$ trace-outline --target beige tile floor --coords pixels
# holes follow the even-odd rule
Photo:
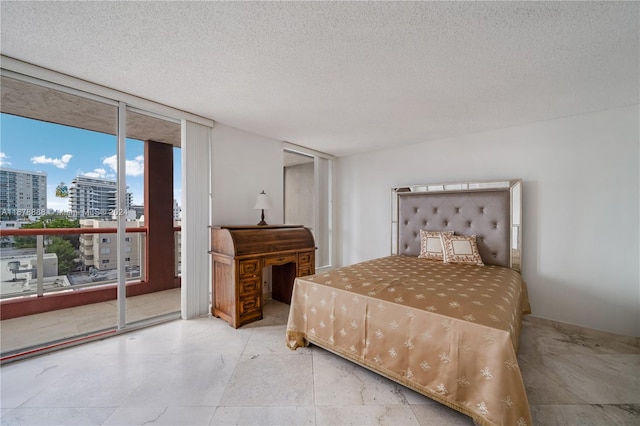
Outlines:
[[[18,350],[87,334],[117,326],[117,302],[113,301],[97,303],[6,320],[0,321],[0,351],[4,354],[14,352]],[[180,288],[127,298],[126,303],[126,317],[128,322],[138,322],[149,318],[180,311]]]
[[[5,365],[0,368],[1,390],[0,424],[5,425],[240,425],[472,425],[471,419],[319,348],[312,347],[289,351],[284,342],[288,306],[271,300],[265,304],[265,319],[235,330],[219,319],[207,317],[186,321],[178,320]],[[581,333],[571,329],[559,329],[539,321],[525,320],[522,334],[519,359],[535,425],[640,425],[640,351],[635,340],[624,341]]]

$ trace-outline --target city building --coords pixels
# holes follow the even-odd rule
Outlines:
[[[24,222],[12,220],[2,220],[0,223],[0,231],[17,229],[21,228]],[[0,248],[12,247],[14,243],[14,236],[0,235]]]
[[[181,219],[181,212],[182,214],[181,208],[177,201],[177,200],[174,199],[173,216],[174,220],[176,221],[180,221]]]
[[[112,233],[106,234],[82,234],[80,237],[80,243],[79,250],[81,263],[86,270],[107,270],[117,268],[117,239],[116,234]],[[132,272],[131,276],[140,275],[133,272],[139,272],[144,258],[144,243],[141,234],[132,233],[126,235],[124,248],[125,256],[125,267],[127,272]],[[110,220],[80,219],[80,228],[115,228],[117,222]],[[138,220],[127,221],[127,227],[137,227],[142,226]]]
[[[135,217],[139,219],[141,217],[144,215],[144,205],[132,205],[129,207],[130,211],[134,211],[136,216]]]
[[[0,256],[0,294],[2,298],[29,294],[37,290],[37,269],[38,259],[34,249],[3,249]],[[56,253],[43,253],[42,273],[44,289],[49,290],[61,287],[67,287],[70,285],[65,276],[58,276],[58,258]]]
[[[115,181],[84,176],[77,176],[72,180],[72,184],[69,190],[69,207],[72,215],[78,218],[100,218],[107,219],[111,218],[117,206],[116,194],[117,190],[117,182]],[[126,211],[131,207],[133,197],[132,193],[126,192]]]
[[[12,220],[22,217],[38,217],[46,214],[47,204],[47,173],[12,169],[4,168],[0,169],[0,214],[1,220]]]

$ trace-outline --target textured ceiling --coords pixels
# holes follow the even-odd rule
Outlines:
[[[115,106],[71,94],[5,77],[0,77],[0,112],[65,125],[108,134],[117,134],[117,110]],[[181,140],[181,127],[179,123],[168,121],[131,111],[127,111],[126,128],[126,137],[141,140],[152,140],[158,142],[168,143],[179,147]]]
[[[0,48],[2,54],[210,118],[230,126],[340,156],[396,145],[417,143],[639,103],[640,4],[635,2],[138,2],[44,2],[0,1]]]

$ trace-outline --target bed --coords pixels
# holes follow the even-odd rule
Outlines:
[[[525,389],[516,356],[522,316],[530,312],[526,286],[521,276],[521,214],[522,182],[518,179],[504,181],[399,187],[392,189],[392,248],[390,256],[371,260],[306,277],[297,278],[294,285],[286,333],[287,346],[292,349],[313,344],[339,355],[469,416],[479,425],[532,425]],[[440,242],[439,251],[427,249]]]

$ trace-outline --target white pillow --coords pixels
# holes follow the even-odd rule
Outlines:
[[[441,232],[420,230],[420,251],[419,258],[424,258],[443,261],[443,247],[441,238],[441,234],[448,234],[453,235],[453,231],[445,231]]]
[[[442,233],[441,237],[443,249],[443,259],[444,263],[460,263],[469,264],[484,265],[478,250],[475,235],[467,236],[462,236]]]

